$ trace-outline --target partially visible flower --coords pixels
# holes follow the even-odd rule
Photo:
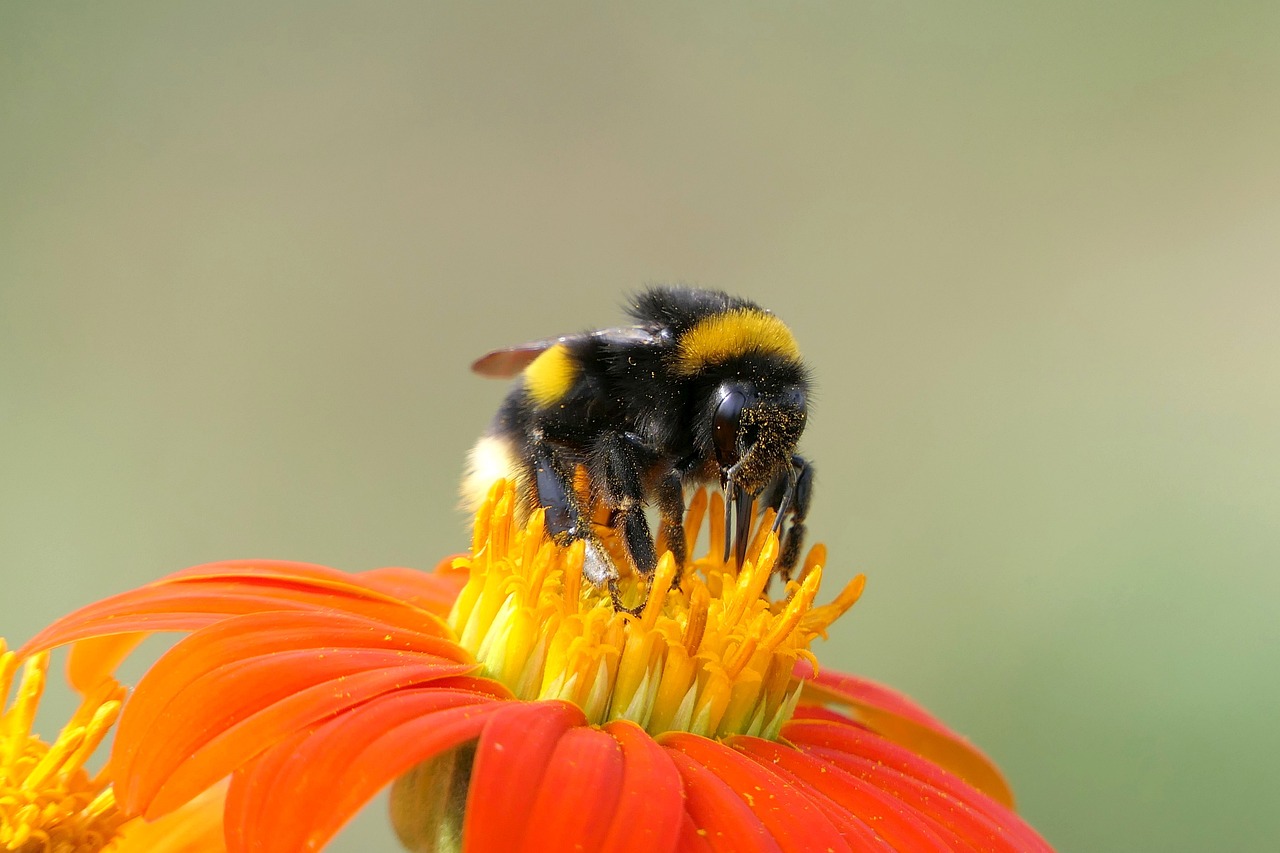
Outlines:
[[[824,554],[818,547],[776,601],[766,594],[777,545],[765,522],[741,569],[716,560],[725,532],[712,509],[710,557],[693,562],[676,588],[674,565],[664,557],[639,619],[615,612],[606,593],[581,580],[583,548],[560,549],[544,536],[538,513],[524,527],[514,523],[512,490],[499,484],[477,517],[472,552],[427,574],[392,568],[352,575],[303,563],[238,562],[197,567],[89,606],[52,626],[29,643],[30,652],[73,641],[73,677],[90,684],[129,650],[142,631],[192,630],[145,675],[125,711],[110,762],[125,814],[155,818],[170,813],[230,773],[225,820],[229,850],[318,850],[379,788],[400,777],[393,798],[398,830],[414,850],[802,851],[855,849],[1036,851],[1050,848],[1012,812],[1008,787],[988,760],[922,709],[885,687],[818,668],[807,645],[858,598],[860,578],[828,605],[815,605]],[[693,504],[687,527],[692,545],[705,504]]]
[[[117,719],[125,690],[111,679],[105,680],[84,696],[82,704],[51,745],[46,743],[31,731],[45,686],[49,657],[45,652],[26,659],[13,703],[0,714],[0,850],[21,853],[93,853],[106,849],[113,853],[216,853],[225,849],[222,840],[220,787],[211,788],[204,797],[179,810],[159,824],[145,827],[138,820],[129,821],[118,806],[106,773],[90,774],[85,766]],[[19,667],[19,659],[0,638],[0,708],[8,695]]]

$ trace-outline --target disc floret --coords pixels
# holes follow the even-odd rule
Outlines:
[[[770,512],[760,518],[741,568],[720,558],[725,537],[722,497],[699,491],[691,501],[684,524],[690,554],[704,518],[710,516],[708,555],[677,568],[669,551],[662,556],[651,582],[627,573],[620,581],[628,598],[645,602],[637,616],[615,610],[608,591],[583,580],[584,541],[562,549],[546,535],[542,512],[537,510],[523,527],[516,521],[514,489],[500,480],[477,513],[471,554],[453,562],[471,573],[449,616],[463,646],[473,653],[488,676],[502,682],[521,700],[562,699],[580,706],[593,724],[628,719],[655,735],[670,731],[686,731],[709,737],[748,734],[774,739],[799,700],[798,661],[817,666],[808,644],[856,602],[865,581],[858,575],[830,604],[814,606],[823,575],[824,547],[811,548],[800,572],[773,599],[768,592],[779,550]]]

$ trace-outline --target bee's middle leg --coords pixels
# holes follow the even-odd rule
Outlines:
[[[687,556],[685,533],[683,523],[685,508],[681,474],[673,468],[659,480],[656,490],[656,497],[659,511],[666,534],[666,545],[671,552],[676,564],[676,572],[674,584],[678,588]]]

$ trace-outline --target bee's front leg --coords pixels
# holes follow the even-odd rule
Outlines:
[[[798,562],[806,530],[805,522],[812,497],[813,465],[798,455],[793,455],[790,468],[774,480],[766,491],[762,505],[772,508],[779,513],[774,527],[780,531],[780,555],[775,567],[785,581],[789,581]],[[789,515],[789,524],[785,523]]]

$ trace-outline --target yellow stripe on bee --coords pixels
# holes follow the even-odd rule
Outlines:
[[[684,375],[691,375],[707,365],[719,363],[750,353],[774,354],[795,361],[801,359],[798,346],[789,328],[775,315],[755,309],[736,309],[705,318],[699,322],[680,338],[677,371]]]
[[[536,404],[542,407],[550,406],[559,400],[570,390],[578,376],[579,364],[564,344],[556,344],[540,354],[524,371],[525,386]]]

